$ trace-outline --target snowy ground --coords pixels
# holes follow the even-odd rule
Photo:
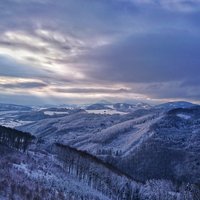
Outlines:
[[[20,126],[26,125],[35,122],[33,121],[28,121],[14,120],[6,120],[0,119],[0,125],[11,128],[14,128]]]
[[[35,122],[33,121],[28,121],[18,120],[17,118],[19,114],[22,114],[28,112],[26,111],[0,111],[0,125],[11,128],[14,128],[20,126],[26,125]]]
[[[102,114],[112,115],[116,114],[123,115],[128,114],[126,112],[122,112],[114,110],[106,109],[102,109],[104,110],[86,110],[87,113]]]
[[[177,116],[183,119],[187,120],[191,118],[191,116],[190,115],[182,114],[177,114]]]
[[[47,115],[51,116],[58,115],[67,115],[70,113],[66,112],[62,112],[50,111],[44,111],[44,114]]]

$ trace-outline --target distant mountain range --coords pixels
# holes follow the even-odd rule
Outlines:
[[[178,101],[176,102],[170,102],[158,105],[154,106],[157,108],[174,109],[177,108],[189,108],[197,105],[198,104],[194,104],[189,102],[182,101]]]
[[[56,106],[54,105],[33,106],[28,106],[18,105],[14,104],[0,103],[0,111],[12,111],[17,110],[22,111],[26,111],[34,109],[60,109],[64,108],[67,109],[72,108],[70,109],[78,108],[93,109],[91,108],[102,109],[112,109],[112,107],[118,109],[126,109],[145,108],[152,108],[150,107],[163,108],[169,109],[178,108],[186,108],[191,107],[197,105],[189,102],[183,101],[179,101],[169,102],[153,106],[149,104],[141,102],[133,104],[129,103],[112,103],[108,101],[104,100],[103,100],[96,103],[88,105],[87,104],[83,106],[84,105],[71,105],[65,104]]]
[[[0,111],[14,111],[12,110],[21,111],[28,111],[32,109],[31,107],[19,105],[9,104],[0,103]]]

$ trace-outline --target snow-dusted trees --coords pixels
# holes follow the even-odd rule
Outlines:
[[[140,188],[140,198],[143,200],[177,200],[178,196],[176,192],[172,182],[164,180],[148,180],[145,185]]]
[[[93,156],[92,156],[85,152],[79,151],[70,147],[64,145],[58,144],[53,145],[53,152],[57,154],[64,162],[64,167],[70,174],[78,177],[80,181],[84,182],[92,188],[102,193],[107,196],[111,199],[116,199],[120,200],[125,199],[134,200],[136,199],[138,186],[130,177],[128,177],[115,168],[110,165],[105,163]]]

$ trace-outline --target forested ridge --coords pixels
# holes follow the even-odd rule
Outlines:
[[[32,140],[36,138],[29,133],[22,132],[14,129],[1,126],[0,127],[0,144],[5,145],[9,147],[11,147],[19,150],[26,151],[28,146],[32,141]]]

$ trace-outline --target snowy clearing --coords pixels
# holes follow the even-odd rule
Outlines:
[[[115,114],[123,115],[128,114],[126,112],[122,112],[114,110],[110,110],[105,109],[101,110],[86,110],[87,113],[100,114],[114,115]]]
[[[50,111],[44,111],[44,114],[47,115],[51,116],[56,115],[64,115],[64,114],[68,115],[70,113],[66,112],[62,112]]]
[[[1,121],[0,120],[0,125],[10,128],[14,128],[20,126],[26,125],[35,122],[33,121],[23,121],[17,120],[11,121],[13,120],[9,121],[5,121],[7,120],[3,121],[5,120]]]
[[[177,116],[183,119],[187,120],[191,118],[191,116],[189,115],[181,114],[177,114]]]

